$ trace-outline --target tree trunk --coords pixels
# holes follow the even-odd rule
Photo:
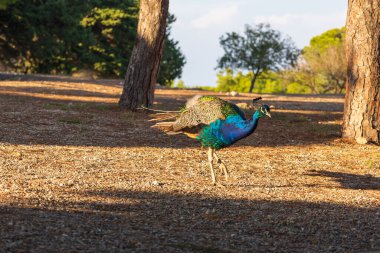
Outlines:
[[[142,105],[148,106],[153,103],[154,91],[158,74],[160,62],[162,57],[167,18],[168,12],[169,0],[141,0],[140,5],[139,18],[136,43],[132,52],[125,77],[123,91],[119,103],[121,107],[133,110]]]
[[[380,144],[380,61],[380,53],[379,49],[380,43],[380,0],[349,0],[349,6],[347,18],[346,51],[348,63],[347,78],[347,87],[343,127],[343,137],[354,140],[358,143],[365,144],[370,142]]]
[[[255,74],[254,72],[254,75],[251,81],[251,84],[249,89],[249,93],[253,93],[252,92],[254,88],[255,83],[258,75],[259,75],[259,74],[258,70]]]

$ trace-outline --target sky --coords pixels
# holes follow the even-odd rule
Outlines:
[[[344,27],[347,8],[347,0],[223,0],[171,0],[169,10],[178,18],[172,27],[172,37],[179,42],[180,47],[186,58],[187,63],[183,70],[182,79],[186,86],[216,86],[217,60],[224,54],[219,44],[219,38],[228,32],[234,31],[241,33],[244,29],[245,24],[254,25],[260,23],[269,23],[272,27],[285,35],[289,35],[300,49],[309,44],[311,38],[333,28]]]

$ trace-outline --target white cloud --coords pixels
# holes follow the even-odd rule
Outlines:
[[[231,20],[233,18],[238,14],[238,9],[239,9],[237,4],[232,4],[234,5],[229,5],[216,8],[211,10],[205,14],[199,17],[192,21],[192,26],[196,28],[200,28],[203,29],[228,24]]]
[[[279,15],[261,16],[257,16],[253,19],[255,23],[269,23],[274,26],[282,26],[297,25],[318,27],[322,25],[329,24],[341,23],[341,21],[345,19],[345,12],[336,13],[325,15],[319,15],[307,13],[303,14],[287,14]]]

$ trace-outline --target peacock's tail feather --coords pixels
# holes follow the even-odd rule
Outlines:
[[[163,121],[176,118],[177,116],[178,118],[179,113],[175,112],[169,112],[167,113],[159,113],[153,114],[150,116],[153,118],[148,121]]]
[[[155,128],[156,128],[161,130],[170,135],[178,134],[181,132],[177,132],[173,131],[173,126],[174,122],[159,122],[154,125],[150,127]]]

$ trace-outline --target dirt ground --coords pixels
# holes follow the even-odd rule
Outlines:
[[[226,182],[218,169],[217,174],[220,185],[212,186],[210,178],[206,150],[200,148],[198,142],[183,136],[169,136],[150,127],[149,114],[145,112],[133,113],[120,110],[117,103],[121,88],[119,83],[48,81],[0,81],[0,252],[380,252],[380,147],[372,145],[361,146],[340,140],[340,128],[343,106],[343,96],[287,96],[263,95],[263,102],[274,106],[271,119],[262,119],[254,134],[219,153],[230,170],[231,178]],[[218,93],[183,90],[160,90],[156,92],[156,109],[176,109],[194,94],[212,94],[238,102],[248,102],[257,95],[245,95],[230,97]]]

